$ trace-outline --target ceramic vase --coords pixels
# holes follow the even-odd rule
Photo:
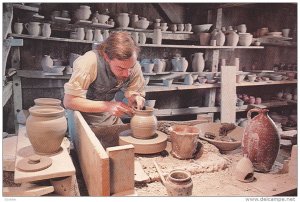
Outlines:
[[[203,53],[199,52],[200,53],[195,53],[191,55],[192,61],[192,68],[193,72],[203,72],[205,66],[205,62],[203,57]]]
[[[255,179],[254,176],[254,170],[253,165],[249,158],[248,158],[246,154],[237,164],[235,170],[234,174],[236,179],[242,182],[251,182]]]
[[[145,33],[140,32],[139,35],[139,43],[141,44],[145,44],[146,42],[146,37]]]
[[[216,35],[216,45],[219,46],[223,46],[225,42],[225,35],[222,31],[218,31],[218,33]]]
[[[161,45],[162,43],[162,34],[161,29],[154,29],[154,30],[153,36],[152,43],[155,44]]]
[[[181,57],[178,62],[178,70],[181,72],[186,72],[186,71],[188,67],[188,62],[185,57]]]
[[[64,109],[62,107],[54,106],[35,106],[30,108],[29,109],[30,115],[26,122],[26,131],[33,148],[37,154],[45,155],[57,153],[59,150],[67,129],[67,121],[65,115]]]
[[[184,84],[187,85],[192,85],[194,81],[193,76],[191,74],[187,74],[184,79]],[[197,74],[196,76],[198,76]]]
[[[189,159],[194,158],[197,152],[198,140],[198,138],[200,131],[197,127],[193,126],[183,125],[174,125],[169,128],[169,129],[171,136],[172,149],[171,154],[175,157],[179,159]]]
[[[246,33],[247,29],[247,28],[245,24],[241,24],[237,26],[237,31],[240,33]]]
[[[14,23],[14,33],[18,34],[22,34],[23,28],[23,23],[19,23],[18,22]]]
[[[190,196],[192,195],[193,183],[191,178],[191,174],[187,171],[183,170],[174,170],[170,172],[166,179],[166,181],[165,186],[169,197],[170,196]]]
[[[275,124],[272,119],[268,115],[268,109],[263,109],[255,108],[249,110],[247,114],[248,122],[243,135],[242,144],[242,148],[243,154],[246,154],[253,164],[256,171],[263,172],[269,172],[272,167],[275,160],[279,151],[279,146],[280,146],[279,142],[280,138]],[[258,112],[258,115],[251,119],[252,112]]]
[[[42,29],[42,36],[46,37],[50,37],[51,33],[51,30],[50,23],[44,23]]]
[[[184,27],[184,31],[189,32],[191,32],[192,28],[192,25],[189,23],[188,23],[184,25],[185,29]]]
[[[104,30],[103,33],[103,40],[106,40],[109,36],[109,30]]]
[[[93,33],[92,29],[87,29],[85,35],[85,39],[88,41],[92,41],[93,39]]]
[[[94,39],[92,40],[99,42],[103,41],[103,36],[100,29],[95,29],[94,34]]]
[[[53,61],[49,55],[44,55],[41,61],[41,65],[43,70],[45,71],[49,68],[52,68],[53,66]]]
[[[139,20],[139,19],[137,14],[134,14],[130,16],[130,27],[134,27],[133,28],[135,27],[135,22]]]
[[[140,139],[148,139],[152,137],[155,133],[157,128],[157,119],[155,115],[154,116],[154,112],[153,108],[147,107],[146,106],[146,110],[136,110],[134,115],[131,119],[130,124],[131,129],[134,137]]]
[[[84,40],[85,35],[84,28],[76,28],[76,30],[75,30],[77,35],[77,39],[80,40]]]
[[[176,72],[177,71],[179,71],[179,63],[180,57],[174,57],[171,61],[173,69],[172,67],[172,70]]]
[[[229,46],[237,46],[239,39],[239,35],[234,31],[228,31],[226,35],[226,45]]]
[[[138,34],[140,33],[136,32],[132,32],[132,34],[131,34],[134,42],[137,44],[138,44],[139,39],[139,35]]]
[[[154,66],[153,71],[156,73],[161,73],[163,70],[163,65],[164,65],[161,59],[154,59]]]
[[[130,21],[128,13],[119,13],[119,15],[118,15],[116,20],[119,25],[120,28],[127,28],[129,24]]]

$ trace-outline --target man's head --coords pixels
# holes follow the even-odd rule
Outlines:
[[[128,32],[114,32],[110,34],[110,35],[100,46],[100,51],[103,55],[106,61],[110,66],[111,70],[118,80],[126,80],[129,76],[131,72],[132,68],[133,68],[137,61],[137,56],[139,52],[139,48],[133,40]]]

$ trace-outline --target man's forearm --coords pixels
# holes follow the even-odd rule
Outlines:
[[[108,106],[107,108],[108,102],[104,101],[96,101],[90,100],[83,98],[65,94],[64,99],[64,106],[69,109],[75,110],[83,112],[107,112],[108,110]]]

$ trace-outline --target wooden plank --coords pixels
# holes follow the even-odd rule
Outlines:
[[[107,148],[106,151],[109,157],[110,165],[110,193],[111,195],[134,189],[134,146],[130,144],[129,145],[110,147]]]
[[[54,188],[55,193],[60,195],[61,196],[80,196],[80,194],[76,177],[76,175],[72,175],[72,176],[60,178],[56,178],[50,179],[50,182],[51,184]]]
[[[4,83],[6,79],[5,74],[6,76],[6,69],[7,59],[11,48],[10,44],[4,41],[3,44],[2,60],[2,80]]]
[[[14,82],[7,82],[9,83],[5,83],[7,84],[3,86],[2,101],[2,106],[4,107],[5,105],[12,95],[13,87],[12,89],[13,83]]]
[[[28,11],[39,12],[39,8],[35,7],[28,6],[19,4],[13,4],[13,7],[19,9]]]
[[[8,38],[10,39],[6,39],[5,38],[4,43],[8,43],[10,46],[14,47],[23,46],[23,39],[18,39]]]
[[[222,17],[223,13],[222,8],[218,8],[220,9],[217,9],[217,13],[216,28],[220,30],[221,30],[222,24]]]
[[[79,111],[74,111],[74,125],[75,129],[73,130],[75,133],[73,136],[75,145],[81,168],[88,191],[89,195],[94,196],[110,196],[110,177],[109,158],[103,147],[82,116]]]
[[[2,142],[3,148],[2,147],[3,152],[2,157],[3,155],[3,165],[2,163],[3,170],[8,171],[14,171],[15,169],[16,150],[17,148],[17,136],[12,136],[10,137],[4,138]]]
[[[136,182],[140,182],[140,183],[142,182],[147,183],[145,182],[150,182],[150,177],[145,173],[141,164],[138,160],[135,160],[134,163],[134,181]]]
[[[14,75],[13,78],[13,94],[14,112],[15,129],[17,132],[18,128],[17,118],[18,112],[20,112],[22,109],[22,96],[21,79],[16,75]]]
[[[36,196],[40,196],[45,195],[54,191],[54,190],[53,186],[41,186],[33,184],[30,184],[26,186],[16,187],[3,187],[3,196],[8,197],[21,197],[29,196],[31,197]]]
[[[290,80],[274,81],[269,81],[251,82],[242,81],[242,82],[236,84],[236,86],[253,86],[268,85],[277,85],[292,84],[297,84],[297,80],[295,78],[294,80]]]
[[[181,115],[198,114],[203,113],[216,112],[220,112],[220,107],[191,107],[189,108],[171,109],[165,109],[155,110],[154,113],[157,116],[166,116]]]
[[[62,151],[55,155],[49,156],[52,160],[52,165],[48,168],[40,171],[34,172],[24,172],[19,170],[15,168],[14,183],[20,183],[29,182],[59,177],[71,176],[75,174],[75,168],[67,150],[62,143]],[[35,153],[27,136],[26,135],[26,127],[24,126],[19,128],[18,137],[17,149],[16,158],[16,164],[21,160],[26,157],[33,155]]]
[[[11,30],[11,26],[13,18],[13,5],[10,3],[4,3],[2,9],[3,7],[3,25],[2,29],[3,33],[2,39],[6,39],[8,34],[12,32]]]
[[[235,66],[221,66],[221,123],[235,123],[236,117],[236,71],[237,67]]]
[[[159,83],[155,84],[151,84],[147,86],[146,85],[145,92],[154,92],[171,91],[184,90],[201,89],[212,89],[216,88],[220,86],[220,84],[209,84],[193,85],[175,84],[173,84],[169,87],[165,86],[164,87],[162,83]]]
[[[183,6],[178,5],[170,3],[157,3],[159,4],[154,4],[154,6],[159,12],[162,15],[171,23],[184,23],[183,21],[185,18],[185,11]]]
[[[70,79],[71,75],[61,75],[63,76],[57,75],[53,76],[49,75],[46,75],[42,72],[44,71],[32,70],[19,70],[18,69],[17,74],[20,77],[29,78],[33,78],[50,79],[63,79],[65,80]]]

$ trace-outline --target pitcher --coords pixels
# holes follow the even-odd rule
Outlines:
[[[42,31],[42,35],[45,37],[50,37],[51,33],[51,30],[50,23],[43,23]]]
[[[192,68],[193,72],[203,72],[205,66],[205,62],[203,57],[203,53],[199,52],[197,53],[195,53],[191,55],[192,61]]]
[[[25,26],[25,27],[30,35],[36,36],[40,36],[39,35],[41,31],[40,23],[38,22],[28,22],[30,23],[26,23]]]

